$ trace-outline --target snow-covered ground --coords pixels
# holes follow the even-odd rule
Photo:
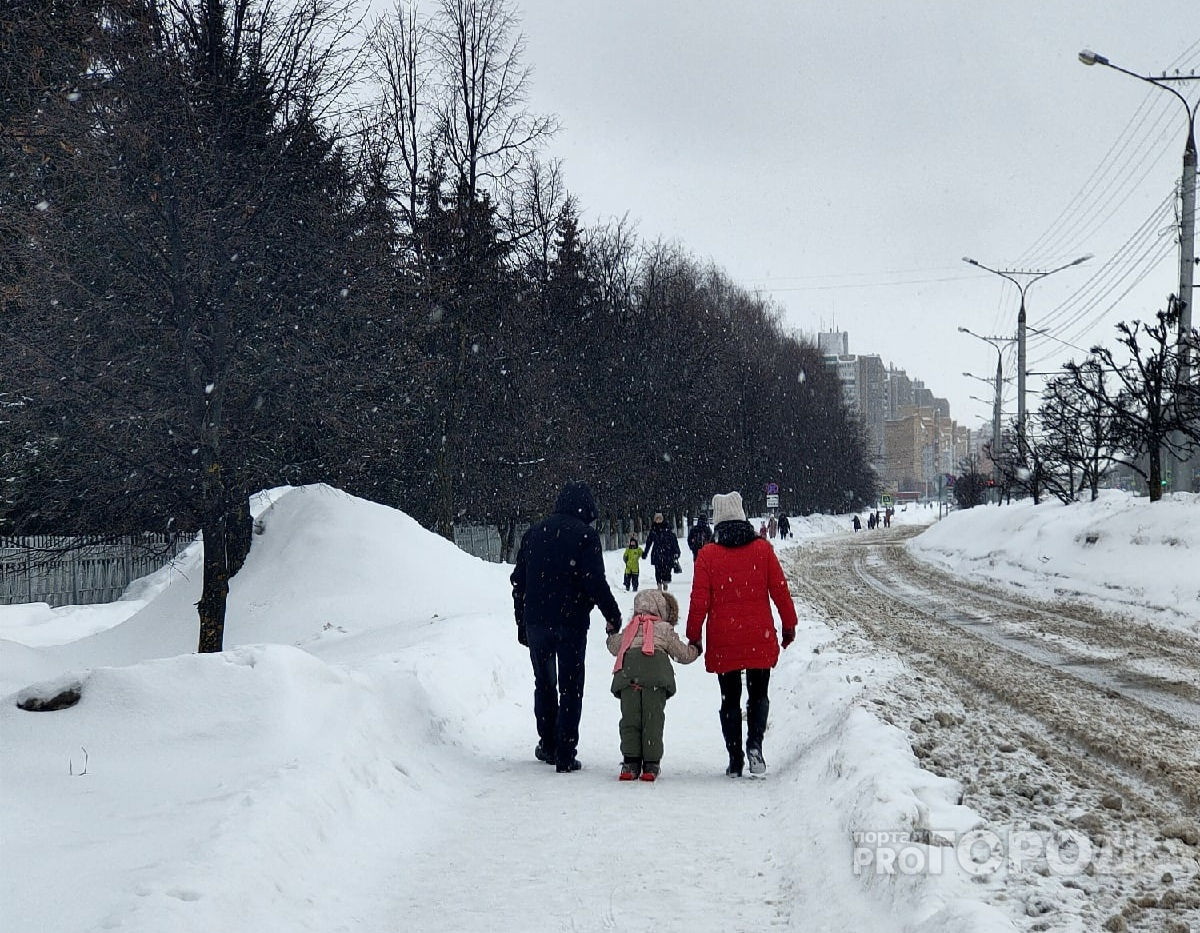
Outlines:
[[[121,602],[101,607],[0,606],[0,931],[348,931],[423,930],[722,931],[772,928],[823,931],[1005,931],[1017,929],[953,854],[908,845],[904,854],[930,857],[923,870],[877,871],[875,836],[932,826],[965,832],[980,824],[953,781],[922,770],[904,733],[864,709],[862,683],[888,675],[896,661],[846,651],[821,619],[807,618],[773,676],[767,781],[725,779],[716,683],[700,664],[678,668],[679,693],[668,705],[663,778],[656,784],[617,783],[619,709],[607,689],[611,664],[597,618],[590,647],[578,774],[561,775],[533,760],[532,686],[527,654],[516,642],[506,568],[473,559],[402,514],[320,485],[264,494],[256,509],[263,529],[232,588],[224,654],[195,656],[200,569],[194,548],[171,568],[135,584]],[[1174,496],[1160,504],[1108,493],[1098,503],[980,508],[951,514],[913,540],[914,552],[947,568],[1040,596],[1093,600],[1150,622],[1200,633],[1200,496]],[[849,535],[849,517],[794,519],[791,549],[818,535]],[[76,707],[53,712],[23,712],[16,702],[72,686],[83,694]],[[610,583],[627,615],[633,596],[621,590],[620,552],[607,554]],[[909,506],[897,523],[933,523],[936,511]],[[673,590],[686,607],[691,563],[685,554],[684,573]]]
[[[1116,490],[1102,490],[1099,499],[1065,506],[1054,500],[1034,506],[1031,500],[955,513],[913,541],[911,547],[918,556],[954,573],[1017,590],[1043,600],[1064,599],[1091,603],[1106,611],[1145,618],[1151,622],[1200,634],[1200,494],[1170,494],[1157,504]]]

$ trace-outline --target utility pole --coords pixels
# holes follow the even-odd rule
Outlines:
[[[1170,93],[1183,104],[1187,120],[1187,133],[1182,161],[1179,286],[1177,305],[1179,312],[1177,349],[1179,354],[1179,365],[1176,391],[1185,391],[1191,379],[1191,358],[1190,335],[1192,327],[1192,311],[1195,258],[1195,234],[1197,151],[1195,136],[1195,123],[1200,100],[1193,106],[1170,82],[1200,81],[1200,75],[1142,75],[1112,63],[1107,57],[1086,49],[1079,53],[1079,61],[1089,66],[1098,64],[1153,85]],[[1172,487],[1177,491],[1191,491],[1195,452],[1180,454],[1174,471]],[[1183,438],[1176,436],[1177,449],[1183,450]]]
[[[1020,304],[1017,323],[1018,365],[1017,381],[1018,403],[1017,431],[1019,455],[1024,458],[1026,450],[1026,416],[1025,389],[1026,367],[1026,293],[1035,282],[1048,276],[1080,264],[1092,258],[1092,254],[1086,254],[1070,262],[1055,268],[1043,271],[996,269],[988,267],[969,257],[963,257],[963,261],[1008,280],[1018,287],[1020,298]]]
[[[1002,352],[1000,344],[1013,342],[1018,338],[979,335],[965,327],[959,326],[958,330],[990,344],[997,352],[997,364],[995,376],[992,433],[992,478],[998,497],[1000,485],[998,461],[1002,454],[1002,428],[1001,424],[1002,412],[1003,376]]]

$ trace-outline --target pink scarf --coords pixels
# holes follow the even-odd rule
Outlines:
[[[643,642],[642,653],[648,656],[655,653],[654,634],[654,627],[657,617],[645,614],[641,614],[633,617],[623,633],[614,668],[612,673],[617,673],[622,669],[624,657],[640,630]]]

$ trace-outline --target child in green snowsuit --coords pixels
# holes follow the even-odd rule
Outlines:
[[[629,544],[623,553],[624,567],[624,586],[626,591],[637,591],[638,587],[640,560],[643,555],[637,537],[631,537]]]
[[[671,659],[683,664],[693,663],[700,655],[700,647],[683,643],[674,629],[679,617],[679,606],[673,595],[656,589],[639,592],[635,598],[633,616],[623,631],[611,634],[606,642],[616,659],[611,690],[621,701],[620,741],[623,758],[619,779],[653,781],[657,778],[662,755],[666,700],[677,691]]]

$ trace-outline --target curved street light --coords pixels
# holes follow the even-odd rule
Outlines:
[[[990,387],[994,387],[995,382],[994,378],[983,377],[969,372],[962,372],[962,376],[980,381],[986,384]],[[1002,381],[1006,383],[1011,381],[1011,379],[1003,379]]]
[[[1019,448],[1023,453],[1024,447],[1026,415],[1025,405],[1026,335],[1026,294],[1033,283],[1053,274],[1081,264],[1092,258],[1092,254],[1086,254],[1072,261],[1052,269],[1039,271],[998,269],[989,267],[969,257],[963,257],[963,261],[1012,282],[1019,289],[1020,299],[1017,328],[1018,360],[1018,404],[1017,431]]]
[[[1168,92],[1182,103],[1187,119],[1187,133],[1182,161],[1179,288],[1177,299],[1179,310],[1179,337],[1180,361],[1177,386],[1184,386],[1189,382],[1191,369],[1188,338],[1192,325],[1192,305],[1195,263],[1195,231],[1197,152],[1195,134],[1197,111],[1200,107],[1200,100],[1194,105],[1168,82],[1200,81],[1200,75],[1163,75],[1158,77],[1136,73],[1113,63],[1106,57],[1086,48],[1078,55],[1079,61],[1089,66],[1098,64],[1155,86]],[[1174,487],[1177,491],[1191,491],[1191,457],[1185,453],[1176,471]]]

